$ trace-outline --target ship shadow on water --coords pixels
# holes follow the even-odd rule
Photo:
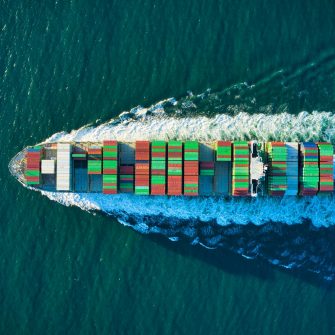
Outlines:
[[[179,241],[170,241],[166,235],[154,233],[141,234],[142,237],[173,252],[188,258],[194,258],[229,273],[240,276],[254,276],[265,281],[275,280],[278,272],[295,277],[300,280],[325,289],[333,289],[335,283],[334,276],[335,268],[334,264],[335,256],[335,227],[317,228],[309,222],[297,225],[290,225],[271,222],[267,225],[257,226],[250,224],[239,227],[239,233],[235,235],[225,234],[233,227],[219,227],[220,234],[222,234],[221,246],[214,248],[207,248],[200,244],[192,244],[192,239],[175,233]],[[257,244],[257,252],[254,251]]]
[[[272,281],[276,280],[276,272],[279,272],[285,275],[289,275],[318,287],[321,287],[327,290],[333,290],[335,287],[335,280],[327,280],[319,274],[302,269],[286,269],[282,267],[274,265],[263,259],[259,258],[252,259],[243,257],[235,252],[221,248],[213,249],[207,249],[200,245],[192,245],[185,241],[181,241],[175,242],[169,241],[166,237],[154,234],[144,235],[144,237],[152,242],[164,247],[170,251],[174,252],[188,258],[194,258],[217,268],[226,273],[241,276],[253,276],[265,281]]]

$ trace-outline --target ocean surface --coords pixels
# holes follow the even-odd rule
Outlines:
[[[56,198],[51,194],[46,196],[23,187],[9,174],[8,163],[15,154],[27,145],[64,138],[84,139],[93,136],[142,137],[153,138],[160,134],[166,138],[230,138],[235,139],[328,140],[335,143],[335,3],[330,1],[191,1],[36,1],[1,0],[0,17],[0,218],[0,334],[333,334],[335,330],[335,280],[335,204],[333,199],[293,201],[223,202],[167,200],[158,198],[154,201],[128,197],[117,197],[110,204],[96,197]]]

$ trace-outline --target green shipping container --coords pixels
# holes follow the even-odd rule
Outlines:
[[[40,171],[30,170],[26,170],[25,173],[26,176],[32,177],[36,177],[40,176]]]
[[[101,171],[102,165],[102,161],[98,160],[88,160],[88,171],[96,172]]]
[[[152,160],[151,163],[151,167],[152,171],[153,169],[158,170],[164,170],[166,167],[166,161]]]
[[[149,187],[147,186],[135,186],[135,194],[140,195],[149,195]]]
[[[104,169],[117,169],[118,163],[116,160],[107,160],[103,162],[103,165]]]
[[[157,175],[152,175],[151,178],[151,183],[154,185],[165,185],[166,181],[166,177],[165,176]]]
[[[103,183],[117,183],[117,176],[116,174],[113,174],[109,175],[103,175]]]

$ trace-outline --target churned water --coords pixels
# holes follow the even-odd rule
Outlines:
[[[66,204],[75,204],[85,209],[107,209],[113,216],[89,213],[75,207],[65,207],[23,187],[10,176],[7,165],[12,156],[26,146],[48,139],[101,137],[109,135],[155,137],[158,132],[168,138],[208,138],[225,137],[250,139],[315,140],[335,140],[335,27],[335,7],[333,1],[191,1],[61,1],[3,1],[0,13],[0,93],[1,193],[0,330],[2,334],[250,334],[331,334],[335,331],[333,278],[334,270],[334,205],[333,200],[297,202],[228,204],[157,199],[153,202],[119,197],[107,205],[96,198],[54,199]],[[154,104],[155,108],[133,110],[118,117],[121,111]],[[87,124],[94,126],[69,133]],[[288,270],[277,265],[295,268]],[[176,98],[156,105],[171,97]]]

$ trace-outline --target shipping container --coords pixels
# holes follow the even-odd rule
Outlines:
[[[185,141],[184,146],[184,161],[198,161],[199,159],[199,143],[196,141]]]
[[[215,149],[216,147],[216,160],[219,161],[223,161],[230,162],[232,159],[232,143],[229,141],[217,141],[216,144]]]
[[[55,174],[55,160],[49,160],[43,159],[45,160],[41,160],[41,173],[44,174]]]
[[[72,169],[72,163],[71,156],[72,148],[71,144],[67,143],[57,143],[57,156],[56,165],[57,167],[56,172],[56,187],[57,191],[71,191],[72,179],[71,173]]]
[[[199,176],[195,175],[197,176],[184,176],[184,194],[190,196],[197,196],[199,193]]]
[[[166,159],[166,142],[164,141],[152,141],[151,146],[151,157],[152,161],[165,161]]]
[[[33,185],[37,186],[40,184],[41,180],[41,165],[42,151],[42,147],[40,146],[36,146],[34,147],[28,148],[25,156],[26,165],[25,166],[25,174],[26,184],[29,185]]]
[[[136,141],[135,156],[135,160],[138,161],[149,161],[150,157],[150,142],[148,141]]]
[[[215,167],[215,163],[213,162],[200,162],[200,175],[203,176],[214,176]]]
[[[300,173],[299,177],[300,189],[300,195],[309,196],[315,195],[318,193],[320,176],[319,175],[320,172],[319,167],[319,151],[318,147],[315,143],[309,142],[304,142],[300,144]]]
[[[232,178],[232,196],[249,196],[250,194],[249,190],[250,184],[250,147],[248,142],[244,141],[233,141],[233,155]]]
[[[134,180],[135,179],[134,172],[134,167],[133,165],[129,165],[123,166],[121,164],[120,169],[120,192],[125,193],[133,193],[134,191]]]
[[[182,176],[168,176],[168,195],[182,195]]]
[[[164,175],[151,175],[151,194],[154,195],[164,195],[166,192],[166,176]]]
[[[172,160],[174,161],[178,160],[182,160],[183,156],[183,142],[179,141],[169,141],[168,144],[168,160]]]
[[[333,159],[334,151],[333,147],[331,143],[323,142],[318,142],[319,158],[319,193],[323,194],[325,193],[327,194],[334,191],[334,166]]]

